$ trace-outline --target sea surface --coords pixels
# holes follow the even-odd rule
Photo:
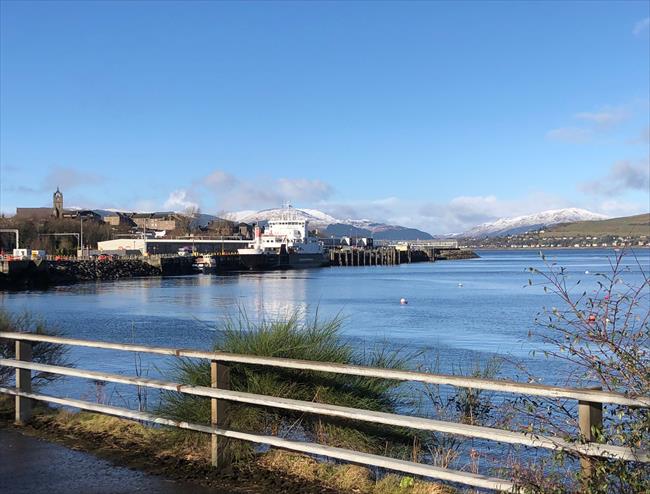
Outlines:
[[[4,309],[17,313],[26,311],[71,337],[118,342],[133,342],[151,345],[203,349],[211,348],[225,319],[244,311],[250,319],[280,316],[295,310],[325,318],[341,315],[344,319],[342,336],[362,352],[381,343],[408,351],[422,351],[412,366],[447,373],[469,373],[496,356],[501,360],[500,377],[526,380],[525,371],[548,383],[562,383],[568,368],[559,362],[545,358],[541,351],[545,349],[536,334],[544,330],[535,324],[535,317],[547,308],[559,305],[560,301],[537,285],[542,277],[530,273],[529,267],[547,271],[549,262],[565,267],[569,282],[581,281],[578,290],[595,291],[600,273],[608,272],[616,252],[609,250],[590,250],[555,250],[545,252],[545,262],[538,251],[479,251],[479,259],[380,267],[340,267],[295,271],[136,279],[62,286],[44,291],[0,292],[0,303]],[[69,358],[78,367],[128,374],[139,372],[153,376],[164,375],[171,364],[168,358],[142,355],[140,360],[130,353],[91,349],[73,348]],[[107,393],[114,404],[132,404],[133,396],[121,388],[108,390],[83,380],[68,379],[51,387],[59,394],[88,398]],[[621,275],[626,283],[641,283],[641,269],[650,270],[650,251],[638,250],[623,263],[630,268]],[[407,299],[408,305],[399,304],[401,297]]]

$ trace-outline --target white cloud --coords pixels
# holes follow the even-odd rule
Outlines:
[[[650,28],[650,17],[646,17],[646,18],[640,20],[634,25],[633,30],[633,34],[636,36],[640,36],[646,31]]]
[[[547,139],[551,140],[571,143],[578,144],[588,142],[592,136],[592,130],[576,127],[564,127],[560,128],[549,130],[546,135]]]
[[[195,181],[191,187],[194,195],[209,194],[219,210],[228,211],[256,208],[257,209],[278,207],[287,202],[298,202],[313,203],[325,200],[334,192],[331,185],[321,180],[301,178],[278,178],[256,177],[248,178],[244,180],[220,169],[216,169],[207,176]]]
[[[293,179],[281,178],[276,181],[277,185],[277,192],[288,200],[320,200],[329,197],[333,190],[330,185],[320,180],[298,179]]]
[[[194,181],[188,187],[174,190],[165,203],[166,208],[181,210],[198,205],[200,198],[206,212],[219,215],[242,210],[255,210],[279,207],[287,200],[292,200],[295,207],[317,209],[343,221],[350,219],[367,219],[372,221],[421,229],[434,234],[457,233],[463,232],[479,224],[501,218],[537,213],[544,210],[572,207],[581,207],[613,216],[638,212],[638,205],[615,201],[610,197],[604,202],[596,195],[580,204],[564,198],[539,191],[532,191],[518,197],[506,199],[493,195],[461,195],[444,202],[427,201],[389,196],[371,199],[333,200],[334,190],[330,184],[322,180],[303,178],[286,178],[239,177],[221,170],[216,170],[208,175]],[[647,175],[639,174],[638,163],[623,162],[613,167],[611,174],[602,181],[617,184],[615,188],[640,188],[647,184]]]
[[[533,192],[523,197],[515,199],[501,199],[494,195],[480,196],[459,196],[446,203],[429,203],[421,205],[418,212],[425,219],[427,227],[432,231],[438,232],[459,233],[465,231],[476,225],[501,218],[517,216],[535,213],[545,210],[567,207],[572,205],[564,199],[539,192]]]
[[[170,209],[176,211],[183,211],[189,209],[194,209],[199,207],[198,202],[191,200],[189,197],[188,191],[184,189],[178,189],[171,192],[167,200],[165,201],[164,206],[166,209]]]

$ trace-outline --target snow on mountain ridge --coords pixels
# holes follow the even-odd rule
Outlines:
[[[471,237],[494,236],[506,235],[540,228],[561,223],[567,223],[579,221],[592,221],[606,219],[607,216],[591,212],[587,210],[578,208],[564,208],[566,209],[549,210],[534,214],[520,216],[509,218],[501,218],[492,222],[486,222],[471,229],[464,233],[463,236]]]
[[[418,238],[431,237],[428,233],[402,226],[385,224],[367,219],[347,219],[337,218],[320,210],[291,208],[291,214],[300,219],[304,219],[310,222],[310,226],[321,229],[325,229],[333,225],[347,225],[362,230],[366,230],[374,234],[385,232],[406,231],[415,231]],[[243,211],[230,213],[225,216],[234,221],[241,221],[249,223],[280,219],[283,215],[287,213],[287,209],[277,208],[258,211]]]
[[[318,226],[325,227],[334,224],[348,224],[362,228],[367,228],[373,225],[377,225],[380,223],[367,219],[337,218],[329,214],[319,210],[306,208],[305,209],[291,208],[292,214],[299,218],[308,220],[314,226]],[[236,221],[252,222],[259,221],[267,221],[270,219],[279,219],[282,215],[286,213],[286,209],[279,208],[256,211],[248,210],[230,213],[226,216]]]
[[[278,208],[256,211],[243,211],[231,213],[227,215],[237,221],[241,221],[249,223],[261,221],[276,220],[280,219],[287,213],[287,209]],[[307,220],[313,226],[325,226],[339,222],[339,220],[319,210],[290,208],[290,214],[300,219]]]

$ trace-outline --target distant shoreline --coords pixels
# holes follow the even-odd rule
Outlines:
[[[469,247],[473,250],[478,251],[502,251],[543,250],[574,250],[578,251],[595,250],[613,250],[618,249],[629,250],[646,249],[650,249],[650,245],[645,246],[612,247],[518,247],[514,248],[508,247]]]

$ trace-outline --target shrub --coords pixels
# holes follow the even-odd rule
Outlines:
[[[252,321],[242,312],[237,319],[228,319],[225,323],[220,340],[213,348],[217,351],[262,356],[402,369],[414,355],[395,350],[389,350],[384,344],[365,352],[358,352],[340,336],[342,321],[339,316],[328,320],[319,319],[318,314],[310,317],[296,311],[274,321],[264,318],[258,322]],[[230,367],[230,386],[232,390],[293,399],[319,402],[386,412],[395,412],[400,404],[399,383],[389,380],[287,369],[237,364]],[[238,430],[267,433],[306,438],[310,440],[331,445],[375,452],[392,452],[402,457],[408,457],[414,434],[401,429],[356,422],[354,428],[343,420],[331,420],[313,415],[233,403],[230,407],[225,421],[227,427]],[[161,412],[174,418],[201,423],[210,423],[209,400],[168,391],[162,396]],[[210,387],[209,362],[180,359],[175,370],[177,379],[183,383]],[[231,452],[237,459],[253,452],[245,445],[239,445]]]
[[[606,390],[620,392],[632,397],[650,395],[650,281],[643,266],[636,260],[642,283],[632,284],[625,281],[625,275],[631,271],[624,262],[629,252],[623,251],[612,260],[610,272],[596,274],[598,281],[596,291],[582,289],[580,280],[572,284],[565,269],[549,262],[545,271],[530,268],[541,280],[538,284],[560,301],[560,305],[547,310],[536,320],[541,328],[538,334],[544,344],[546,357],[564,360],[573,370],[571,381],[573,386],[589,387],[598,386]],[[572,476],[583,492],[592,494],[611,492],[650,492],[650,464],[600,459],[592,459],[592,473],[587,477],[579,472]],[[603,426],[594,432],[598,441],[647,450],[650,444],[650,409],[606,404],[604,409]],[[545,403],[549,411],[534,417],[541,430],[560,436],[576,436],[577,414],[574,408],[549,401]],[[563,466],[572,455],[562,454],[557,457]],[[534,485],[527,485],[526,490],[542,492]],[[539,407],[541,399],[529,404]]]

